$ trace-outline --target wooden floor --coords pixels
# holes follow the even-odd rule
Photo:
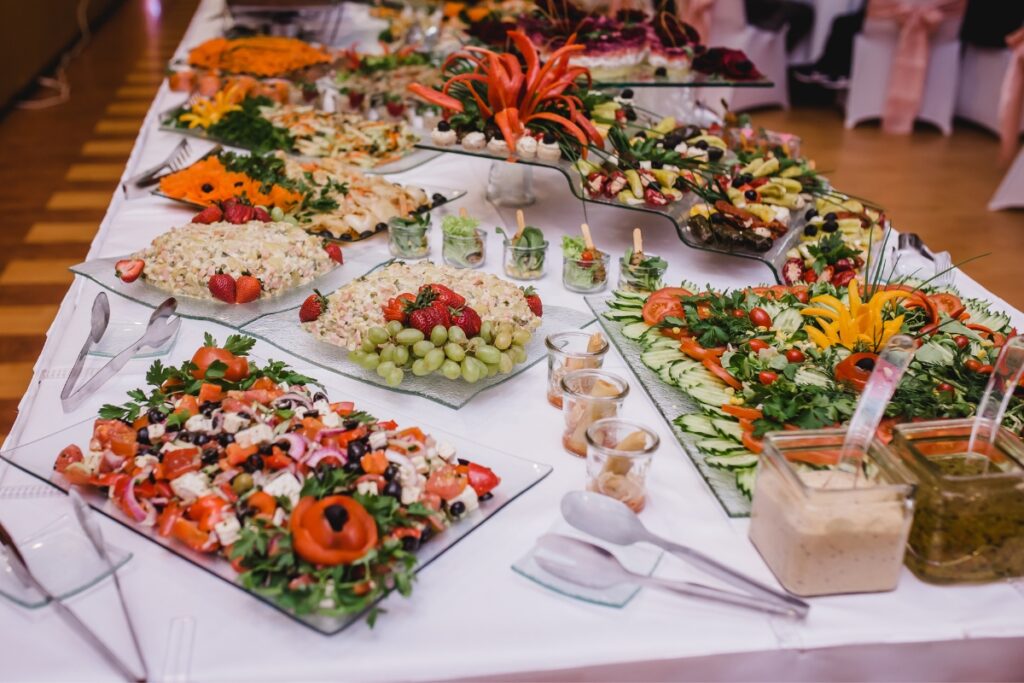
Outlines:
[[[69,70],[73,93],[69,103],[42,111],[13,110],[0,120],[0,202],[5,218],[0,235],[0,434],[7,433],[56,309],[72,279],[66,267],[84,258],[167,62],[195,9],[197,0],[125,0]],[[997,146],[994,136],[960,125],[950,139],[927,129],[908,137],[885,136],[874,125],[844,131],[840,112],[826,107],[756,113],[754,123],[802,135],[805,149],[841,190],[871,198],[886,207],[898,228],[917,232],[934,248],[951,250],[955,261],[990,252],[965,267],[970,274],[1018,307],[1024,307],[1024,291],[1019,283],[1020,256],[1024,253],[1024,212],[989,213],[984,207],[1001,177],[995,161]]]

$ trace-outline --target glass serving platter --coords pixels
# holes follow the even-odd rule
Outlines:
[[[363,172],[382,175],[401,173],[418,167],[438,156],[438,152],[425,148],[421,148],[417,145],[398,160],[368,168],[360,168]],[[208,135],[205,130],[197,128],[189,129],[170,125],[166,122],[177,108],[166,111],[160,114],[159,130],[171,133],[200,139],[220,144],[229,149],[240,149],[248,151],[253,151],[248,148],[235,145]],[[292,157],[301,160],[312,161],[317,158],[292,153],[285,150]]]
[[[565,177],[573,194],[581,201],[662,216],[672,223],[680,240],[689,247],[700,250],[759,261],[768,267],[777,283],[783,283],[782,268],[786,260],[786,254],[800,239],[801,215],[807,208],[792,212],[791,224],[786,234],[775,240],[771,248],[763,252],[740,248],[730,248],[700,241],[695,237],[686,222],[690,208],[700,199],[692,193],[687,193],[681,201],[674,202],[664,207],[655,207],[644,204],[630,205],[606,197],[589,198],[582,187],[582,179],[571,162],[563,158],[556,162],[533,160],[518,160],[514,162],[539,167],[555,169]],[[469,151],[458,145],[444,147],[421,141],[417,146],[441,152],[451,153],[497,161],[507,162],[507,155],[496,155],[485,150]],[[430,135],[421,135],[421,140],[427,140]]]
[[[773,87],[775,83],[766,79],[743,80],[715,78],[692,72],[684,74],[674,74],[670,72],[664,75],[658,75],[656,66],[644,63],[631,68],[627,72],[619,74],[602,74],[600,69],[592,69],[593,87],[598,88],[699,88],[722,87],[765,88]]]
[[[515,377],[547,356],[544,341],[547,335],[568,329],[582,328],[594,322],[593,315],[573,309],[557,306],[545,306],[541,326],[535,331],[526,347],[527,361],[514,366],[511,372],[484,378],[472,384],[460,379],[450,380],[436,373],[425,377],[418,377],[407,372],[402,384],[396,387],[388,386],[375,371],[363,369],[347,358],[348,351],[341,347],[322,341],[303,329],[296,310],[284,311],[259,318],[242,327],[240,331],[255,337],[301,358],[324,370],[393,391],[423,397],[451,408],[458,409],[464,406],[476,395]]]
[[[416,425],[435,437],[452,443],[460,454],[465,454],[475,462],[493,469],[502,479],[501,485],[493,491],[493,498],[481,502],[480,508],[425,543],[416,554],[418,559],[417,572],[483,524],[495,514],[549,474],[552,467],[513,456],[404,416],[397,415],[390,409],[364,401],[359,401],[360,408],[382,417],[390,417],[403,425]],[[246,589],[235,581],[236,574],[227,561],[221,558],[192,551],[181,544],[159,536],[153,528],[139,526],[132,522],[103,494],[79,487],[79,491],[91,507],[106,516],[223,581],[276,609],[302,624],[325,635],[333,635],[362,619],[363,613],[339,617],[315,615],[297,615],[268,597]],[[87,445],[92,432],[93,419],[88,419],[37,440],[23,443],[5,443],[0,457],[26,473],[64,492],[68,491],[68,485],[53,469],[54,460],[62,448],[72,443]],[[342,393],[336,390],[331,395],[339,400],[343,398]]]
[[[672,422],[681,415],[701,412],[697,403],[678,389],[663,382],[656,373],[641,362],[641,346],[622,335],[620,325],[601,316],[609,309],[607,296],[589,296],[584,298],[604,330],[636,377],[653,404],[666,422],[669,428],[728,515],[732,517],[748,517],[750,513],[750,501],[738,488],[734,471],[710,466],[705,461],[705,457],[694,445],[696,438],[692,435],[683,432]]]

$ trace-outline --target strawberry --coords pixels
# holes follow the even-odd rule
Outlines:
[[[344,264],[344,259],[341,247],[335,243],[329,243],[323,247],[332,260],[339,264]]]
[[[208,286],[209,290],[214,297],[227,303],[236,303],[236,282],[234,278],[228,274],[219,273],[212,276],[208,282]]]
[[[389,101],[384,104],[388,112],[392,117],[398,117],[402,115],[406,106],[400,101]]]
[[[300,308],[299,315],[300,321],[305,322],[309,322],[317,320],[327,309],[328,305],[327,299],[318,290],[314,290],[314,294],[309,295]]]
[[[255,300],[261,295],[262,285],[258,279],[248,274],[243,274],[236,280],[236,303],[247,303]]]
[[[258,221],[265,222],[271,222],[271,216],[264,208],[260,207],[254,207],[254,212],[253,219]]]
[[[468,338],[472,338],[478,336],[481,330],[481,319],[478,313],[471,307],[467,305],[459,309],[450,309],[451,324],[462,329]]]
[[[223,203],[224,219],[228,222],[234,224],[240,224],[245,223],[253,219],[255,215],[255,207],[238,202],[234,200],[228,200]]]
[[[134,282],[142,274],[145,263],[142,259],[121,259],[115,265],[115,273],[118,278],[127,283]]]
[[[433,289],[423,287],[420,291],[415,300],[406,302],[405,311],[408,317],[407,324],[429,336],[433,328],[437,325],[448,327],[451,323],[448,305],[441,301]]]
[[[462,308],[466,303],[465,298],[444,285],[434,283],[425,285],[420,288],[421,293],[425,290],[430,290],[434,293],[434,298],[450,308]]]
[[[347,93],[350,108],[359,109],[362,105],[365,98],[365,93],[353,91]]]
[[[217,205],[212,205],[205,208],[193,217],[191,223],[208,224],[223,220],[223,210]]]
[[[537,317],[542,317],[543,313],[543,306],[540,298],[536,291],[533,287],[527,287],[522,290],[529,308]]]
[[[406,305],[410,302],[414,301],[415,297],[409,293],[402,293],[396,297],[389,299],[387,304],[382,307],[385,320],[388,321],[396,320],[400,322],[404,325],[407,320]]]

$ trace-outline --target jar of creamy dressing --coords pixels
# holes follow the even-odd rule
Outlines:
[[[920,579],[933,583],[979,582],[1024,576],[1024,442],[1007,429],[1000,428],[994,444],[989,449],[987,435],[991,422],[984,425],[974,452],[969,452],[968,443],[974,419],[912,423],[897,427],[889,456],[906,474],[906,481],[917,485],[917,504],[908,544],[906,564]]]
[[[877,441],[871,443],[859,477],[835,468],[845,435],[844,429],[770,433],[765,439],[754,491],[749,537],[781,584],[790,592],[801,596],[890,591],[896,587],[902,568],[905,545],[912,517],[914,486],[904,481],[882,454],[887,448]]]

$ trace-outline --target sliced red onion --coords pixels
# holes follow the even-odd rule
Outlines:
[[[415,473],[417,470],[415,465],[409,457],[391,449],[386,449],[385,454],[386,458],[391,462],[397,464],[401,467],[407,467]]]
[[[311,469],[315,468],[322,459],[329,457],[336,457],[344,466],[348,461],[347,454],[343,453],[338,449],[327,447],[322,447],[313,452],[305,462],[304,464]]]
[[[125,458],[114,453],[108,449],[104,451],[103,456],[104,462],[109,465],[112,471],[117,469],[125,462]]]
[[[331,428],[323,429],[318,432],[316,436],[316,441],[321,441],[322,438],[332,436],[343,433],[349,430],[344,427],[339,427],[335,428]]]
[[[297,461],[303,462],[307,451],[307,444],[304,437],[294,432],[289,432],[281,435],[281,438],[289,442],[289,448],[288,455]]]
[[[133,520],[137,522],[142,522],[147,519],[148,514],[146,510],[141,506],[135,495],[134,489],[136,484],[144,480],[149,474],[149,467],[144,470],[145,476],[136,475],[127,486],[123,498],[124,506],[126,511]]]
[[[241,471],[236,468],[231,468],[216,475],[212,482],[214,486],[218,487],[222,484],[226,483],[230,483],[233,478]]]
[[[302,404],[305,406],[312,406],[313,402],[309,396],[296,392],[288,392],[273,400],[274,405],[288,400],[297,402]]]

